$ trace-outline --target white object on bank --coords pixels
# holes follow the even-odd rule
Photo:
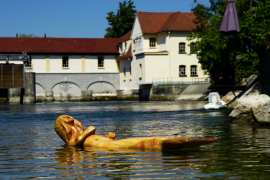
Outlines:
[[[220,97],[218,93],[216,92],[212,92],[214,93],[210,93],[208,97],[208,99],[209,103],[203,106],[204,109],[215,109],[226,108],[227,106],[225,102],[221,100],[220,101]]]

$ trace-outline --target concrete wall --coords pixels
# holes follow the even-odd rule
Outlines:
[[[116,92],[119,88],[119,77],[118,73],[36,73],[36,87],[35,85],[36,91],[37,101],[56,101],[74,100],[92,99],[88,96],[86,96],[91,90],[91,96],[116,96]]]
[[[150,100],[177,100],[177,99],[182,92],[189,86],[185,85],[182,85],[180,86],[156,86],[152,87],[151,93],[150,96]]]
[[[198,85],[191,85],[186,88],[179,96],[177,99],[178,100],[208,100],[208,95],[211,91],[211,90],[207,88],[211,85],[209,84],[202,84]]]
[[[151,85],[142,85],[141,84],[140,89],[134,90],[118,90],[117,93],[117,99],[120,100],[165,100],[176,100],[183,91],[188,87],[187,85],[177,86],[154,86],[154,87]]]

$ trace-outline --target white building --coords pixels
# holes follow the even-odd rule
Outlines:
[[[178,12],[174,13],[163,13],[137,12],[134,22],[132,30],[121,38],[38,38],[0,37],[0,55],[8,61],[9,57],[5,54],[20,54],[25,50],[30,57],[30,61],[26,65],[27,72],[36,72],[36,95],[38,99],[53,100],[82,100],[91,90],[92,96],[116,96],[118,90],[127,94],[139,94],[146,86],[148,88],[161,82],[169,84],[174,83],[184,83],[188,84],[199,78],[207,78],[208,76],[202,71],[195,54],[190,54],[194,45],[187,40],[191,30],[196,27],[193,22],[194,14]],[[0,63],[6,63],[6,61],[0,61]]]
[[[80,100],[89,98],[88,94],[90,93],[94,96],[116,96],[116,92],[119,88],[119,78],[116,60],[118,53],[117,46],[121,39],[119,38],[45,38],[21,38],[17,37],[13,38],[7,37],[8,38],[2,37],[0,40],[0,56],[6,61],[0,61],[0,63],[6,63],[11,58],[6,54],[21,54],[21,52],[25,50],[30,57],[30,61],[26,65],[26,72],[34,72],[36,75],[36,93],[37,99],[41,101],[62,100]]]
[[[117,59],[120,71],[120,89],[124,91],[128,94],[135,90],[143,89],[143,86],[154,85],[161,81],[169,84],[174,83],[182,83],[189,84],[199,79],[207,79],[208,77],[201,68],[201,66],[198,62],[196,55],[191,53],[194,46],[187,38],[190,34],[191,29],[196,27],[192,20],[196,16],[192,13],[184,13],[180,12],[172,13],[137,12],[132,30],[124,36],[122,42],[120,43],[119,50],[120,55]]]

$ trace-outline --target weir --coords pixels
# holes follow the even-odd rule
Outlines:
[[[0,57],[0,61],[4,61],[6,63],[1,63],[0,66],[0,103],[31,103],[35,102],[35,73],[26,73],[25,68],[25,63],[29,60],[29,56],[27,56],[26,52],[24,52],[20,55],[16,54],[1,54]]]

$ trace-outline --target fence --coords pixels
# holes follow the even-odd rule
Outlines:
[[[152,80],[153,86],[164,85],[183,85],[187,84],[185,85],[192,84],[206,84],[210,83],[210,78],[206,77],[207,78],[195,78],[179,77],[166,77],[162,78],[155,78]]]

